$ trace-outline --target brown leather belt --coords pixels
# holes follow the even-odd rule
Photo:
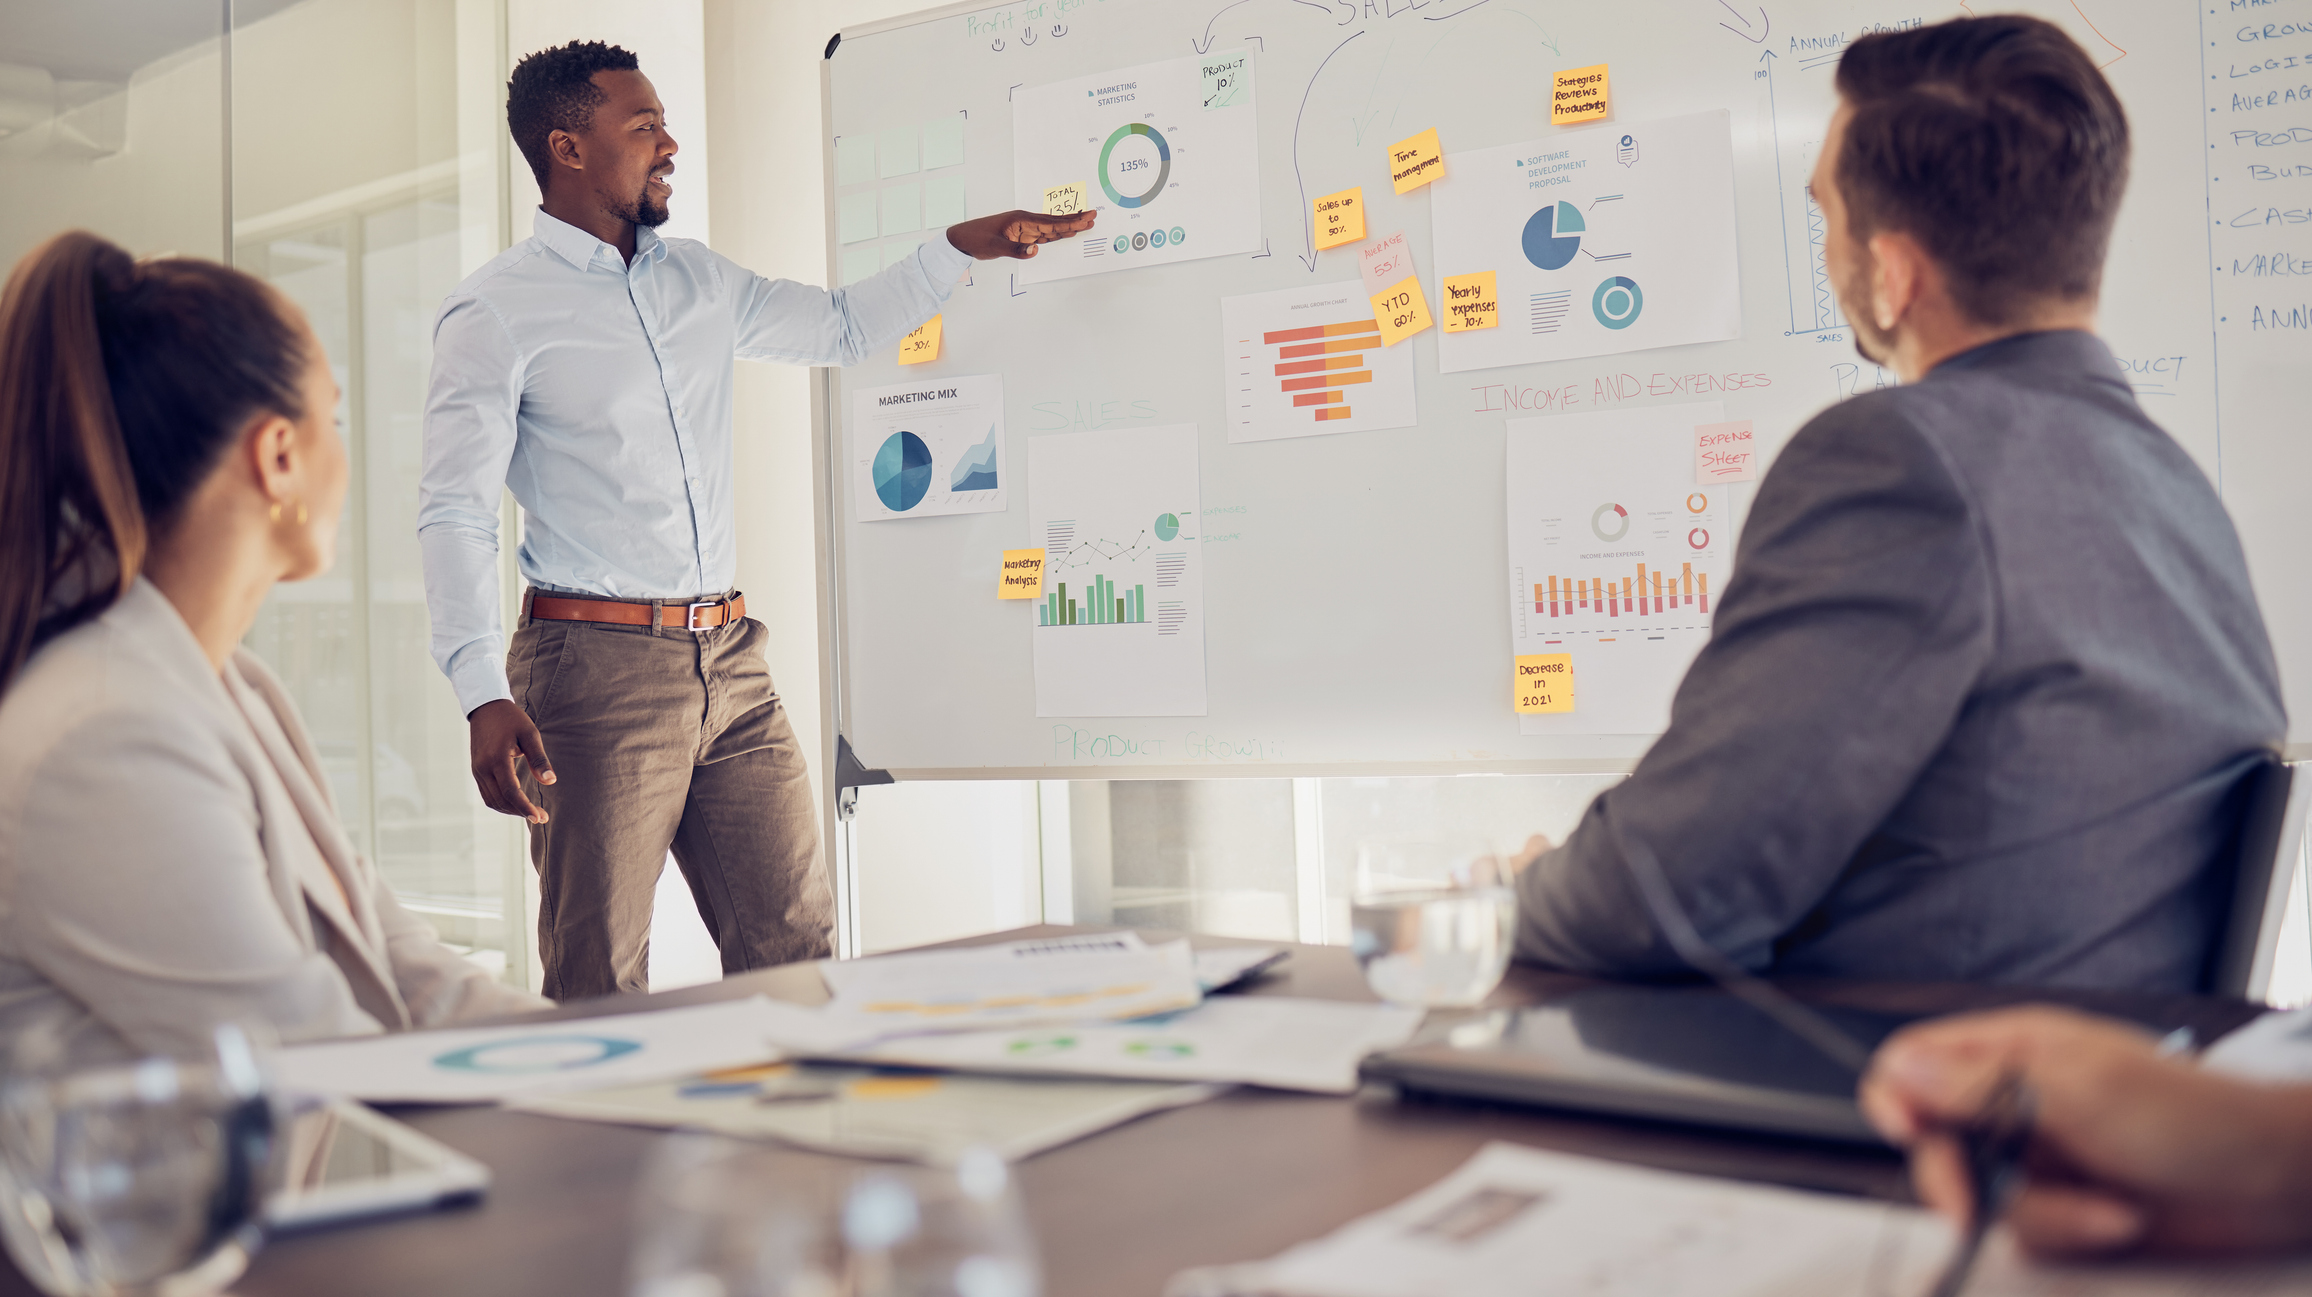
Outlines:
[[[528,615],[537,619],[589,622],[650,627],[655,607],[659,626],[693,631],[715,629],[745,617],[744,594],[735,594],[728,599],[657,605],[651,603],[569,598],[531,591]]]

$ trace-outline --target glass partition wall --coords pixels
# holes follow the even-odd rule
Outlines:
[[[88,227],[143,255],[168,252],[223,258],[269,281],[303,309],[334,362],[353,479],[336,568],[320,579],[277,587],[248,640],[285,681],[308,722],[342,820],[397,893],[451,942],[513,982],[530,982],[521,825],[484,809],[470,787],[463,715],[430,658],[415,530],[421,415],[435,307],[459,280],[507,245],[503,0],[78,0],[0,7],[0,182],[0,255],[8,264],[60,229]]]

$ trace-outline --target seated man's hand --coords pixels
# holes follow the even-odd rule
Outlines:
[[[2158,1053],[2151,1038],[2130,1027],[2064,1010],[2035,1007],[1953,1018],[1914,1026],[1895,1035],[1879,1051],[1861,1087],[1862,1108],[1881,1133],[1910,1149],[1915,1187],[1929,1206],[1964,1220],[1972,1210],[1964,1161],[1948,1132],[1977,1112],[2004,1075],[2018,1075],[2035,1097],[2034,1128],[2025,1184],[2011,1206],[2008,1221],[2024,1247],[2040,1254],[2093,1254],[2143,1247],[2182,1251],[2279,1248],[2312,1242],[2312,1087],[2267,1087],[2230,1079]]]
[[[553,784],[557,779],[545,754],[541,734],[528,716],[512,700],[500,699],[483,705],[469,715],[471,772],[486,805],[493,810],[540,824],[548,822],[548,813],[527,798],[516,772],[515,759],[526,760],[539,784]]]
[[[1031,258],[1037,254],[1037,245],[1070,237],[1092,227],[1097,213],[1089,211],[1067,216],[1046,216],[1021,209],[966,221],[948,228],[947,239],[954,248],[976,259]]]

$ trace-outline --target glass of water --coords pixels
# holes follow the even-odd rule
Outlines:
[[[1039,1297],[1041,1280],[1035,1245],[1003,1158],[985,1150],[968,1151],[952,1168],[883,1163],[853,1172],[773,1146],[687,1133],[667,1140],[644,1179],[629,1291],[633,1297]]]
[[[173,1297],[217,1291],[239,1275],[258,1246],[264,1183],[273,1145],[274,1113],[247,1041],[238,1029],[220,1028],[215,1057],[199,1060],[149,1059],[137,1064],[52,1075],[21,1075],[0,1088],[0,1241],[25,1277],[54,1297]]]
[[[1516,907],[1503,866],[1488,844],[1476,840],[1436,839],[1365,842],[1358,850],[1356,887],[1351,900],[1351,948],[1373,991],[1388,1002],[1425,1007],[1467,1007],[1481,1002],[1501,981],[1510,958]]]

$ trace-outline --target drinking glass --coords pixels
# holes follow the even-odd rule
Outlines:
[[[1007,1164],[988,1150],[969,1150],[950,1168],[885,1163],[852,1172],[770,1146],[686,1133],[666,1140],[643,1182],[630,1289],[631,1297],[1038,1297],[1041,1279],[1035,1249]]]
[[[19,1075],[0,1088],[0,1242],[27,1278],[52,1297],[178,1297],[216,1291],[238,1276],[258,1247],[263,1193],[275,1126],[273,1111],[246,1036],[228,1026],[219,1030],[215,1055],[197,1060],[155,1058],[129,1065],[50,1075]]]
[[[1479,1003],[1499,984],[1507,968],[1513,937],[1516,904],[1499,859],[1488,844],[1474,839],[1441,838],[1365,842],[1359,845],[1355,888],[1351,900],[1351,947],[1371,989],[1388,1002],[1425,1007],[1466,1007]]]

